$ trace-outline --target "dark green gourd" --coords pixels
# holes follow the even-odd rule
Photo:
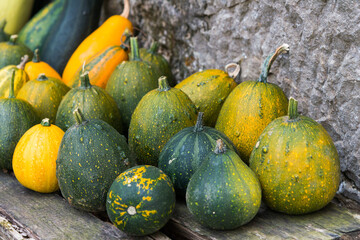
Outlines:
[[[6,23],[6,19],[4,19],[0,21],[0,42],[4,42],[9,40],[9,35],[4,32],[4,30]]]
[[[77,123],[70,128],[65,133],[60,145],[58,156],[56,163],[56,174],[61,192],[65,199],[73,206],[82,210],[96,212],[105,210],[107,192],[115,178],[127,169],[135,165],[135,163],[128,148],[125,137],[119,134],[115,129],[105,122],[97,119],[91,120],[87,120],[82,116],[81,112],[78,108],[74,113]]]
[[[9,41],[5,42],[0,42],[0,69],[6,66],[11,65],[17,65],[20,61],[21,63],[21,59],[24,55],[28,55],[31,59],[33,55],[32,51],[25,46],[16,42],[17,38],[17,35],[12,35]]]
[[[222,140],[219,139],[215,150],[209,154],[200,167],[192,177],[188,185],[186,196],[186,200],[187,206],[196,219],[202,224],[212,229],[225,230],[234,229],[250,221],[257,213],[260,207],[261,201],[261,188],[258,180],[254,173],[240,158],[234,151],[226,149]]]
[[[114,100],[105,90],[97,86],[91,85],[89,79],[88,72],[84,72],[81,77],[81,84],[79,87],[71,89],[64,97],[61,102],[57,112],[56,119],[56,125],[65,131],[71,126],[76,123],[76,119],[72,112],[77,108],[79,108],[87,120],[88,119],[99,119],[103,120],[108,123],[116,129],[120,133],[122,133],[122,123],[120,113]]]
[[[158,167],[163,170],[171,179],[178,194],[185,195],[187,186],[191,177],[199,167],[207,155],[215,148],[217,139],[222,139],[228,148],[235,151],[235,147],[225,134],[211,127],[203,126],[203,113],[200,112],[195,126],[185,128],[173,136],[166,144],[160,154]]]

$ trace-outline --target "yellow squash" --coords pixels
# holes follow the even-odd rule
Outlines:
[[[33,59],[25,64],[25,70],[28,75],[30,80],[36,79],[40,74],[44,74],[48,77],[56,78],[57,79],[61,80],[61,76],[59,75],[55,69],[54,69],[48,64],[46,62],[40,61],[39,54],[39,50],[37,49],[35,49]]]
[[[5,28],[5,32],[9,34],[15,34],[19,32],[20,30],[25,24],[29,18],[31,13],[34,1],[35,0],[0,0],[0,19],[6,19],[7,23],[6,27]]]

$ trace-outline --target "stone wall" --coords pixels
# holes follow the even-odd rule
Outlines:
[[[332,137],[339,152],[343,179],[339,192],[360,202],[360,60],[360,4],[358,0],[316,0],[312,1],[288,0],[263,0],[259,1],[235,0],[190,0],[186,1],[172,0],[131,0],[132,12],[131,20],[140,30],[139,39],[147,47],[153,39],[160,41],[162,51],[170,61],[178,81],[197,71],[210,68],[223,68],[227,63],[242,60],[242,70],[239,82],[257,78],[260,73],[260,67],[264,58],[278,46],[284,43],[290,44],[290,54],[278,58],[272,68],[273,74],[269,81],[277,84],[282,87],[288,97],[292,96],[298,100],[300,111],[323,125]],[[106,17],[122,11],[121,0],[107,0],[103,12]]]

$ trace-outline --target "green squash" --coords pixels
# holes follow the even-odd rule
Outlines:
[[[84,115],[86,119],[100,119],[108,123],[116,129],[120,133],[122,133],[122,123],[120,113],[114,100],[105,90],[97,86],[91,86],[87,71],[81,77],[81,84],[79,87],[71,89],[64,97],[61,102],[58,109],[56,117],[56,125],[65,131],[71,126],[76,123],[76,119],[72,112],[78,107]]]
[[[192,177],[189,183],[186,194],[186,203],[189,210],[200,223],[210,228],[220,230],[231,230],[247,223],[254,218],[260,208],[261,200],[261,189],[259,181],[254,173],[240,158],[234,151],[226,149],[221,139],[218,139],[214,152],[210,153],[199,168]]]
[[[157,87],[158,73],[151,65],[143,61],[139,57],[137,38],[130,38],[131,51],[130,60],[118,65],[111,75],[106,86],[106,90],[115,100],[120,110],[124,125],[124,129],[128,129],[131,117],[138,103],[145,94]]]
[[[225,133],[236,146],[242,160],[248,163],[251,152],[258,138],[266,126],[273,120],[278,117],[285,115],[287,112],[288,100],[281,88],[274,84],[267,82],[267,77],[271,66],[279,54],[289,51],[288,45],[284,44],[277,49],[274,53],[268,56],[264,62],[260,78],[256,81],[245,81],[240,84],[229,94],[222,107],[217,120],[215,128]]]
[[[159,169],[153,166],[143,165],[131,168],[124,172],[114,181],[109,190],[107,198],[106,207],[109,218],[114,225],[122,231],[130,235],[141,236],[148,235],[157,231],[163,227],[169,219],[175,207],[175,192],[169,177]]]
[[[115,129],[105,122],[97,119],[91,120],[86,120],[82,115],[80,110],[76,109],[74,113],[77,123],[67,130],[61,142],[56,163],[56,174],[61,192],[65,199],[73,206],[80,209],[93,212],[104,211],[106,208],[106,199],[107,193],[112,183],[118,175],[127,169],[135,165],[135,163],[126,143],[126,138],[118,133]]]
[[[6,34],[4,30],[6,23],[6,19],[2,19],[0,22],[0,42],[5,42],[9,40],[9,35],[7,33]]]
[[[162,170],[170,177],[174,185],[177,194],[185,196],[186,189],[191,177],[200,166],[207,155],[212,152],[216,145],[216,140],[222,139],[227,147],[232,150],[236,151],[236,149],[232,142],[221,132],[211,127],[203,126],[203,113],[199,112],[198,118],[195,126],[184,128],[172,137],[165,145],[160,154],[158,166]]]
[[[192,126],[195,124],[197,111],[194,105],[186,94],[178,89],[170,87],[165,76],[159,78],[159,88],[151,91],[142,98],[135,110],[132,116],[129,129],[129,146],[137,155],[139,163],[157,166],[160,153],[164,146],[171,137],[184,128]]]
[[[40,74],[37,79],[32,80],[28,82],[22,87],[18,93],[17,97],[26,101],[30,103],[34,108],[37,114],[41,119],[48,118],[50,119],[50,123],[54,123],[56,118],[57,111],[61,101],[65,95],[70,89],[61,80],[54,78],[50,77],[46,77],[45,74]]]
[[[294,99],[290,98],[288,116],[279,117],[271,122],[264,130],[254,148],[250,158],[250,166],[257,175],[262,186],[264,199],[266,203],[271,209],[289,214],[303,214],[312,212],[321,209],[330,202],[335,195],[340,183],[340,165],[337,151],[331,138],[324,128],[311,118],[297,114],[297,103]]]
[[[16,99],[14,93],[14,83],[15,73],[13,73],[11,80],[10,88],[10,92],[8,98],[0,98],[0,120],[1,124],[0,139],[0,169],[5,169],[12,170],[12,159],[13,155],[16,145],[24,133],[33,126],[38,123],[39,119],[36,114],[33,108],[29,103],[25,101],[20,99]]]
[[[17,36],[18,35],[12,35],[9,41],[7,42],[0,42],[0,69],[6,66],[11,65],[15,65],[21,62],[21,58],[25,55],[28,55],[31,59],[33,55],[33,52],[25,46],[16,42]]]

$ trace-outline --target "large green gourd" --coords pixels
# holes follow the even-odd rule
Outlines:
[[[9,40],[9,35],[5,33],[4,29],[6,24],[6,19],[2,19],[0,22],[0,42],[4,42]]]
[[[323,127],[311,118],[297,114],[297,103],[294,99],[290,98],[288,116],[279,117],[273,121],[265,128],[253,150],[250,159],[250,167],[254,170],[258,177],[262,186],[264,199],[266,203],[271,209],[289,214],[303,214],[319,210],[329,203],[335,195],[339,185],[340,179],[340,166],[337,151],[331,138]]]
[[[28,55],[31,59],[33,55],[33,54],[31,50],[25,46],[16,42],[17,36],[18,35],[12,35],[9,41],[7,42],[0,42],[0,69],[8,65],[15,65],[21,62],[21,58],[25,55]]]
[[[171,137],[184,128],[192,126],[195,124],[197,111],[194,105],[186,94],[178,89],[170,87],[165,76],[159,78],[159,88],[151,91],[142,98],[135,110],[132,116],[129,129],[129,146],[137,155],[139,163],[153,165],[157,166],[160,153],[165,144]]]
[[[222,139],[225,145],[230,149],[236,151],[236,149],[232,142],[221,132],[211,127],[203,126],[203,113],[200,112],[195,126],[184,128],[172,137],[165,145],[160,154],[158,166],[170,177],[178,194],[185,195],[187,185],[192,175],[194,174],[208,154],[213,151],[216,145],[216,140]]]
[[[261,189],[259,181],[254,173],[240,158],[234,151],[226,149],[221,139],[218,139],[215,151],[209,154],[200,167],[192,177],[189,183],[186,194],[186,203],[189,210],[200,223],[212,229],[225,230],[234,229],[245,224],[254,218],[260,207],[261,201]]]
[[[115,178],[127,169],[135,165],[135,163],[128,148],[125,137],[121,135],[112,127],[104,121],[96,119],[87,121],[82,115],[78,108],[74,113],[77,123],[70,128],[66,132],[61,142],[56,163],[56,174],[61,192],[65,199],[74,207],[87,211],[96,212],[105,210],[107,192]]]

